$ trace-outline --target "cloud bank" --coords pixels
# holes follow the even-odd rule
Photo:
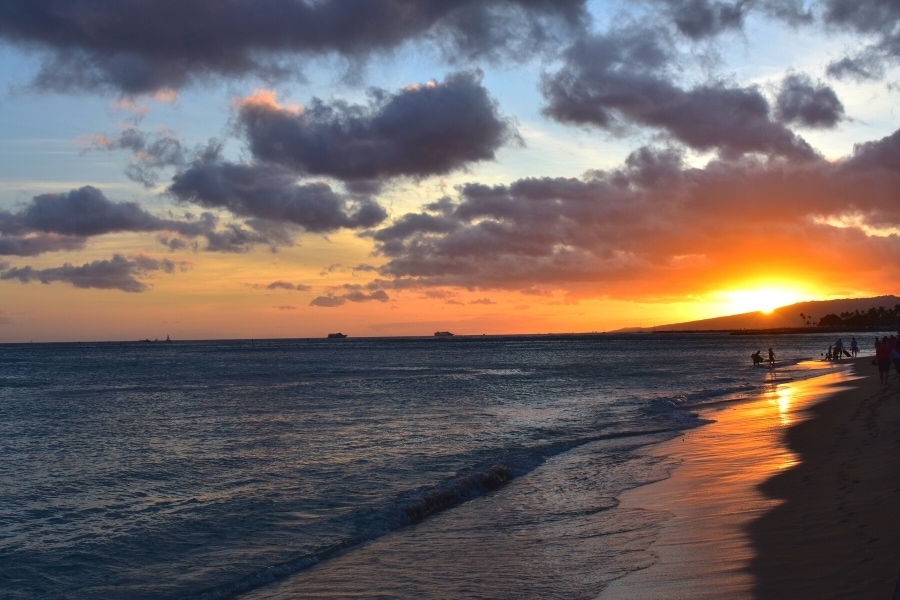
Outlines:
[[[795,134],[785,124],[774,119],[768,102],[760,90],[750,87],[735,87],[714,81],[685,90],[670,82],[674,52],[663,31],[647,29],[638,29],[606,35],[598,35],[578,41],[565,54],[565,63],[558,71],[544,75],[542,90],[548,102],[543,113],[558,121],[616,131],[628,126],[647,126],[663,131],[674,139],[698,151],[715,150],[724,155],[733,157],[748,153],[761,153],[799,159],[813,159],[816,153],[807,142]],[[812,115],[813,111],[830,101],[832,112],[838,111],[836,95],[827,88],[796,90],[806,82],[796,77],[792,89],[782,92],[786,112],[791,120]]]
[[[233,163],[217,159],[197,160],[188,169],[177,173],[167,191],[177,199],[209,208],[225,208],[235,215],[300,226],[308,232],[325,233],[347,228],[371,227],[383,221],[387,215],[383,208],[369,196],[353,197],[337,193],[328,184],[321,182],[299,183],[292,172],[276,165]]]
[[[316,99],[303,110],[279,107],[271,94],[254,95],[239,102],[239,121],[256,160],[280,165],[302,174],[328,176],[347,181],[380,179],[401,176],[421,177],[444,174],[478,161],[492,160],[498,148],[515,138],[515,130],[509,121],[498,114],[497,107],[475,73],[455,73],[439,83],[411,86],[394,95],[379,89],[371,89],[368,107],[336,101],[328,104]]]
[[[466,57],[515,56],[513,49],[529,48],[529,55],[580,25],[586,17],[583,0],[457,0],[349,0],[321,2],[270,0],[247,0],[222,3],[205,0],[123,0],[111,3],[104,0],[82,0],[74,4],[50,0],[11,0],[0,4],[0,39],[39,53],[42,67],[32,83],[36,88],[65,92],[80,90],[115,90],[132,95],[180,88],[211,76],[228,77],[284,75],[299,57],[338,55],[362,63],[371,55],[389,52],[409,42],[428,41],[444,49],[447,56]]]
[[[538,284],[549,289],[568,287],[592,295],[607,293],[645,297],[689,292],[695,281],[727,280],[731,271],[763,272],[790,267],[835,277],[851,271],[866,279],[865,263],[900,275],[900,266],[889,256],[900,250],[898,235],[876,232],[900,227],[900,204],[896,200],[900,182],[900,131],[881,140],[857,146],[853,155],[835,164],[820,159],[794,163],[756,158],[713,161],[704,168],[687,167],[681,150],[644,148],[634,152],[619,170],[590,172],[584,178],[524,178],[507,185],[465,184],[454,198],[446,197],[369,234],[387,261],[381,269],[381,285],[399,287],[451,286],[486,289],[524,290]]]
[[[45,284],[56,282],[68,283],[78,288],[112,289],[134,293],[147,291],[151,286],[141,280],[156,270],[171,274],[177,269],[186,270],[190,268],[190,263],[178,262],[168,259],[157,259],[144,255],[140,255],[129,258],[116,253],[111,260],[98,260],[78,266],[67,263],[60,267],[41,269],[35,269],[29,266],[12,268],[0,273],[0,280],[18,280],[24,284],[36,281]]]

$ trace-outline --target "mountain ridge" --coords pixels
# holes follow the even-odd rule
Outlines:
[[[884,307],[892,309],[900,303],[900,297],[892,295],[885,295],[867,298],[855,298],[815,301],[805,301],[777,308],[768,313],[758,311],[644,328],[629,328],[618,330],[619,332],[714,331],[735,331],[739,330],[803,328],[807,326],[807,321],[815,324],[825,315],[857,311],[864,312],[872,308]],[[805,318],[801,319],[801,312]]]

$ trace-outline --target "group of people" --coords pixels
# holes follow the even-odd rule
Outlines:
[[[893,335],[875,339],[875,359],[872,364],[877,364],[879,371],[881,384],[888,384],[891,366],[893,366],[900,380],[900,339]],[[843,356],[852,357],[857,357],[859,353],[859,343],[854,336],[849,345],[849,351],[845,347],[843,341],[840,337],[829,349],[825,356],[826,360],[841,360]],[[767,361],[762,355],[763,351],[759,350],[750,355],[754,365],[760,365]],[[775,365],[775,354],[771,346],[768,350],[768,364]]]
[[[889,379],[890,370],[892,363],[900,379],[900,345],[896,336],[885,336],[879,341],[876,337],[875,348],[875,362],[879,368],[880,383],[887,384]]]
[[[859,344],[855,337],[852,337],[850,344],[850,348],[848,351],[845,347],[841,337],[839,338],[834,345],[830,346],[826,355],[825,356],[826,360],[841,360],[844,356],[857,358],[859,351]]]
[[[761,355],[761,349],[756,352],[750,355],[754,365],[760,365],[765,361]],[[775,365],[775,354],[771,346],[768,350],[768,361],[770,365]]]

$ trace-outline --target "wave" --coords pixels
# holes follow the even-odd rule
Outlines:
[[[622,431],[593,435],[570,441],[553,443],[509,453],[501,462],[475,467],[430,487],[425,487],[405,493],[381,509],[356,516],[356,534],[340,542],[265,568],[230,582],[187,596],[182,596],[179,600],[225,600],[303,571],[389,533],[418,523],[472,500],[501,489],[514,479],[530,472],[551,457],[592,442],[633,439],[635,447],[659,441],[659,434],[667,438],[675,435],[675,430],[668,428]],[[618,504],[614,502],[597,510],[606,510]]]

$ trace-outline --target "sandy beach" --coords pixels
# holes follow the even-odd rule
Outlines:
[[[780,383],[772,392],[752,401],[709,411],[702,416],[717,421],[655,448],[650,452],[679,457],[671,478],[630,491],[621,498],[623,505],[668,513],[666,525],[654,548],[660,562],[616,581],[602,594],[601,599],[798,598],[893,598],[900,573],[900,463],[900,385],[894,377],[889,385],[881,386],[870,357],[853,360],[853,368],[804,381]]]

